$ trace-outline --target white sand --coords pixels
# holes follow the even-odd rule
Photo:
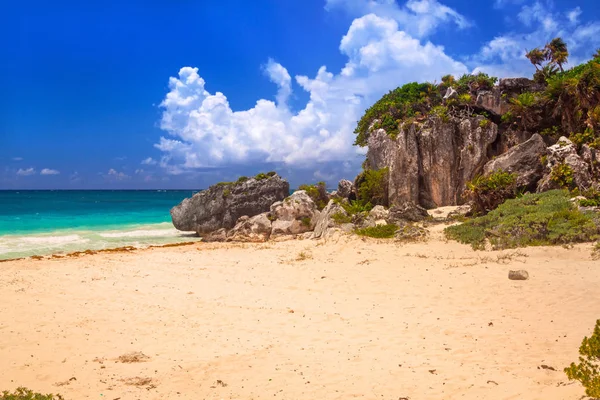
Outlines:
[[[394,399],[579,399],[585,392],[579,383],[568,381],[562,369],[577,358],[582,337],[591,334],[595,320],[600,317],[600,262],[590,259],[590,245],[562,248],[533,248],[500,252],[475,252],[466,246],[442,241],[437,227],[433,239],[426,243],[404,245],[349,238],[326,242],[306,241],[240,245],[197,244],[175,248],[157,248],[122,254],[102,254],[67,259],[25,260],[0,263],[0,390],[25,386],[41,392],[62,393],[66,399]],[[141,352],[151,358],[147,362],[121,363],[116,358],[131,352]],[[530,281],[509,281],[508,269],[528,269]],[[302,251],[309,258],[297,260]],[[557,370],[539,368],[542,364]]]

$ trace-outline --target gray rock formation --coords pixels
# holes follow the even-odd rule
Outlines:
[[[593,177],[597,180],[600,178],[600,149],[591,148],[588,144],[583,144],[581,151],[581,156],[583,160],[590,166],[590,171]]]
[[[509,280],[526,280],[530,277],[529,276],[528,272],[524,270],[517,270],[519,271],[510,270],[508,276]]]
[[[450,87],[449,87],[446,92],[443,98],[443,100],[446,100],[458,98],[458,93],[454,88]]]
[[[240,217],[245,215],[251,217],[259,214],[268,211],[273,203],[282,200],[289,195],[289,183],[277,175],[273,175],[267,179],[259,180],[252,178],[244,182],[213,186],[194,195],[171,209],[171,215],[174,226],[179,230],[186,231],[195,231],[200,235],[211,233],[223,228],[228,229],[233,228]]]
[[[389,168],[388,194],[390,206],[410,202],[429,208],[463,203],[462,194],[468,181],[482,171],[484,165],[488,160],[487,156],[488,148],[496,139],[498,132],[497,125],[491,122],[482,124],[484,117],[479,116],[445,122],[437,118],[427,120],[424,124],[411,124],[402,126],[396,138],[392,139],[383,129],[376,130],[369,135],[367,158],[368,166],[373,169]]]
[[[252,217],[244,216],[240,218],[232,230],[228,232],[227,237],[228,241],[251,242],[263,242],[268,240],[271,234],[272,226],[271,220],[269,218],[269,213],[263,213]]]
[[[345,199],[349,198],[353,191],[353,183],[350,181],[345,179],[341,179],[338,184],[338,188],[335,194],[337,196],[341,198]]]
[[[409,202],[405,202],[405,203],[393,206],[389,209],[388,222],[391,223],[396,223],[400,221],[418,222],[426,219],[429,215],[427,211],[422,207],[416,204]]]
[[[588,189],[593,184],[589,170],[590,166],[578,155],[576,147],[569,139],[563,136],[559,138],[557,143],[547,148],[548,152],[547,157],[546,173],[538,183],[537,192],[543,192],[549,190],[561,188],[559,183],[552,179],[552,172],[554,168],[561,164],[565,164],[566,166],[570,167],[573,172],[573,184],[582,190]]]
[[[295,235],[314,230],[316,220],[315,216],[319,213],[316,204],[304,190],[300,190],[295,192],[290,196],[281,201],[272,204],[270,214],[273,220],[271,236],[291,235]]]
[[[544,166],[541,160],[547,151],[546,145],[542,137],[538,134],[534,134],[529,140],[519,145],[512,147],[505,153],[493,159],[486,164],[483,171],[485,175],[489,175],[496,171],[501,170],[517,174],[517,184],[519,187],[534,190],[539,179],[543,176]]]
[[[347,215],[346,211],[345,211],[341,205],[337,203],[332,200],[330,200],[326,207],[322,210],[316,218],[315,222],[315,226],[314,233],[313,237],[318,239],[324,237],[328,235],[328,231],[332,229],[336,229],[340,226],[337,222],[333,220],[332,216],[336,214]]]

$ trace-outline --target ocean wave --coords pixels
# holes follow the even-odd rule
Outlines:
[[[16,242],[20,242],[28,244],[43,245],[59,245],[66,244],[85,243],[89,242],[89,239],[82,238],[80,235],[74,234],[69,235],[57,236],[21,236],[13,238],[12,241]]]
[[[153,237],[175,237],[180,236],[181,232],[175,229],[150,229],[148,230],[139,230],[127,231],[104,233],[100,233],[99,236],[105,238],[120,238]]]

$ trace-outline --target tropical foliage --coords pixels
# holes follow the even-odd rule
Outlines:
[[[586,395],[595,398],[600,398],[600,320],[597,319],[593,333],[590,337],[584,337],[579,350],[580,355],[578,364],[573,363],[564,370],[569,380],[579,380],[586,389]]]

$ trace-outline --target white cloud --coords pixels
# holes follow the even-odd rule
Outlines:
[[[13,157],[12,160],[14,161],[18,161],[16,162],[21,161],[24,159],[21,157]]]
[[[141,161],[141,164],[144,165],[156,165],[157,163],[158,162],[151,157],[149,157]]]
[[[135,172],[135,174],[140,174],[144,173],[144,169],[136,169]]]
[[[205,90],[205,81],[199,76],[197,68],[185,67],[179,71],[179,76],[170,78],[168,94],[161,104],[163,110],[161,128],[169,133],[170,137],[162,137],[156,147],[165,153],[159,164],[171,174],[180,174],[190,169],[239,163],[262,162],[274,162],[297,166],[307,166],[317,162],[338,161],[356,157],[358,150],[352,146],[355,138],[353,132],[357,121],[367,107],[392,88],[411,81],[433,81],[448,73],[459,75],[468,71],[467,67],[446,55],[443,48],[428,42],[423,43],[401,30],[395,20],[370,14],[354,21],[340,43],[340,51],[349,59],[340,73],[334,74],[322,65],[314,78],[295,76],[296,83],[310,94],[310,101],[296,113],[287,106],[286,101],[291,93],[291,79],[287,69],[270,59],[264,69],[269,79],[278,85],[277,102],[261,99],[248,111],[232,111],[226,96],[219,92],[212,94]],[[412,2],[416,6],[422,2]]]
[[[41,170],[40,174],[43,175],[57,175],[61,173],[57,170],[45,168]]]
[[[523,0],[495,0],[494,3],[494,7],[497,8],[502,8],[509,5],[518,5],[523,3],[525,1]]]
[[[581,10],[577,8],[568,13],[555,11],[550,2],[537,1],[529,5],[525,5],[521,7],[517,15],[524,26],[521,30],[509,32],[496,37],[484,45],[478,54],[468,57],[468,64],[476,71],[482,71],[500,77],[531,76],[535,70],[525,55],[527,51],[537,47],[543,46],[554,37],[562,37],[567,44],[570,52],[570,65],[575,65],[590,58],[592,51],[600,45],[600,22],[593,22],[586,25],[578,25],[576,21]]]
[[[15,173],[19,176],[27,176],[34,175],[36,172],[34,168],[30,168],[24,169],[21,168]]]
[[[568,12],[567,13],[567,17],[570,23],[572,24],[576,24],[579,22],[579,18],[582,12],[581,8],[579,6],[574,9]]]
[[[126,180],[130,178],[130,176],[125,174],[126,173],[116,171],[116,170],[111,168],[110,170],[109,168],[108,174],[104,176],[110,180],[117,181],[121,181]]]
[[[470,21],[462,15],[453,9],[440,3],[436,0],[408,0],[403,7],[399,6],[396,0],[326,0],[326,10],[342,9],[354,16],[358,17],[370,14],[374,14],[381,17],[394,19],[399,24],[401,29],[413,36],[418,37],[425,37],[435,32],[440,25],[447,23],[452,23],[461,29],[467,28],[472,25]]]

